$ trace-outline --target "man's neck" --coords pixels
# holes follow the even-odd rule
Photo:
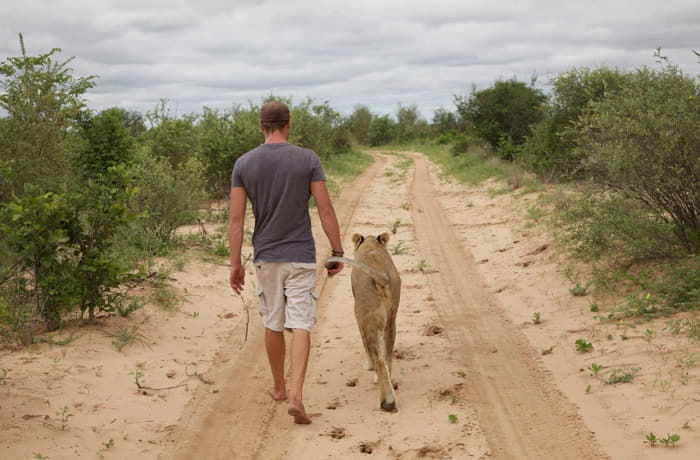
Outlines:
[[[265,136],[265,144],[276,143],[286,143],[288,140],[288,136],[287,136],[281,131],[275,131]]]

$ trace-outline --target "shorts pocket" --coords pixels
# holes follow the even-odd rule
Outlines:
[[[266,315],[267,313],[267,306],[265,301],[265,297],[263,289],[258,285],[257,287],[256,285],[256,295],[258,298],[258,309],[261,315]]]

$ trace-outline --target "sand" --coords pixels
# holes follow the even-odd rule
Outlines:
[[[393,373],[399,410],[390,414],[379,409],[379,394],[372,372],[363,369],[364,354],[354,318],[349,269],[330,279],[319,271],[319,317],[313,333],[304,397],[312,425],[293,425],[286,403],[272,401],[265,390],[271,385],[256,306],[252,266],[242,298],[230,292],[226,259],[204,261],[194,256],[169,276],[181,301],[170,311],[151,303],[127,318],[100,319],[96,325],[71,324],[53,339],[76,338],[65,346],[41,344],[28,349],[0,351],[0,369],[11,369],[0,382],[0,459],[53,458],[182,459],[279,458],[329,459],[340,458],[534,458],[695,459],[700,451],[700,371],[700,347],[688,338],[664,329],[665,318],[632,328],[601,324],[590,310],[592,296],[572,296],[566,255],[558,251],[551,234],[526,219],[527,210],[537,199],[536,193],[494,193],[505,185],[493,181],[472,188],[449,181],[423,155],[405,152],[395,155],[375,153],[376,162],[334,199],[347,256],[352,256],[350,235],[391,233],[390,248],[403,281]],[[138,325],[139,338],[118,352],[109,334]],[[682,437],[675,448],[643,443],[649,431],[660,437],[676,432]],[[320,259],[330,253],[317,218],[313,215]],[[616,369],[634,374],[630,383],[607,384]],[[591,353],[577,353],[574,342],[580,338],[594,344]],[[604,366],[594,377],[593,363]],[[246,341],[247,310],[250,314]]]

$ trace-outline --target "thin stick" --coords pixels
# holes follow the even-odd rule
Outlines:
[[[249,327],[250,318],[248,305],[245,299],[241,293],[238,293],[245,310],[246,316],[246,320],[244,340],[240,345],[239,349],[243,347],[243,346],[247,341],[248,337]],[[250,253],[243,262],[243,268],[245,271],[245,268],[252,256]]]

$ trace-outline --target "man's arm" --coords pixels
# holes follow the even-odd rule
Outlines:
[[[231,269],[230,274],[230,285],[234,291],[238,294],[242,291],[245,280],[245,271],[241,259],[241,254],[243,238],[244,222],[246,207],[247,193],[243,187],[232,187],[230,195],[229,240]]]
[[[314,198],[318,209],[322,227],[329,241],[333,251],[342,253],[343,250],[340,235],[339,223],[330,199],[329,193],[325,181],[315,181],[310,184],[311,193]],[[343,263],[338,263],[336,267],[328,270],[329,275],[333,275],[341,271],[343,267]]]

